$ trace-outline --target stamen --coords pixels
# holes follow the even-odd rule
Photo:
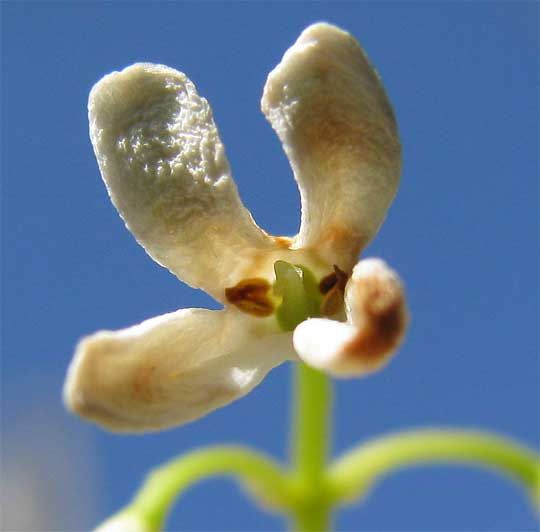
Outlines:
[[[344,293],[347,282],[349,277],[347,273],[342,270],[336,265],[334,265],[334,272],[324,277],[319,284],[319,291],[325,296],[321,305],[321,315],[326,316],[331,316],[336,314],[343,309]]]
[[[337,285],[343,291],[344,291],[349,275],[338,267],[339,266],[333,264],[334,272],[322,278],[319,284],[319,288],[320,292],[324,295]]]
[[[328,293],[337,283],[337,277],[335,273],[334,272],[324,277],[323,277],[319,283],[319,288],[320,292],[324,295]]]
[[[266,317],[271,315],[274,311],[274,305],[268,294],[270,290],[271,286],[265,279],[257,278],[253,278],[241,280],[235,287],[225,288],[225,294],[227,301],[246,313],[259,317]]]

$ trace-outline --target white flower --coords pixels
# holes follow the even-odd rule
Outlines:
[[[406,327],[405,298],[398,278],[380,261],[362,261],[354,268],[358,255],[376,233],[395,194],[399,179],[401,150],[394,115],[379,78],[355,39],[335,26],[321,23],[308,27],[267,78],[261,108],[282,141],[301,193],[302,215],[299,234],[293,238],[271,236],[258,227],[240,199],[209,106],[185,75],[163,65],[137,64],[104,77],[91,91],[89,105],[90,134],[100,169],[111,198],[127,226],[151,257],[189,285],[205,290],[224,305],[224,310],[186,309],[157,317],[118,332],[102,331],[80,341],[66,379],[64,394],[67,407],[113,431],[137,432],[161,429],[193,420],[248,393],[276,365],[299,356],[307,363],[337,375],[362,375],[383,365],[398,345]],[[302,265],[297,274],[316,281],[319,316],[299,324],[293,336],[280,326],[281,290],[273,290],[277,268],[287,277],[287,264]]]

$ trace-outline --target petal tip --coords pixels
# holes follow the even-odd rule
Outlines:
[[[96,390],[100,390],[98,384],[96,387],[94,366],[99,365],[99,355],[101,342],[107,333],[102,332],[81,339],[77,345],[73,359],[68,369],[62,393],[64,405],[73,414],[102,426],[108,430],[118,432],[123,430],[118,427],[118,420],[102,403]]]
[[[167,429],[193,421],[249,393],[271,369],[289,358],[289,335],[267,334],[269,330],[258,330],[252,326],[251,319],[235,311],[213,311],[202,309],[185,309],[154,318],[128,328],[117,331],[102,331],[80,340],[67,373],[63,394],[67,409],[109,431],[117,433],[140,433]]]
[[[281,140],[292,167],[300,189],[302,205],[302,220],[297,242],[298,247],[316,247],[325,259],[349,268],[353,266],[358,250],[369,242],[377,232],[396,193],[401,169],[401,148],[395,116],[379,76],[356,39],[347,32],[327,23],[317,23],[304,30],[296,42],[285,53],[281,61],[270,73],[264,88],[261,104],[262,110]],[[352,238],[342,246],[341,240],[335,241],[325,237],[327,232],[342,227]]]
[[[346,288],[345,300],[348,320],[358,328],[358,334],[346,348],[347,353],[351,356],[357,356],[363,359],[366,363],[373,364],[376,369],[385,363],[396,350],[402,342],[409,322],[409,316],[404,289],[400,279],[396,272],[387,266],[385,262],[379,259],[366,259],[358,263]]]
[[[347,376],[351,374],[342,355],[343,346],[351,342],[356,334],[355,326],[324,318],[313,318],[300,323],[296,328],[293,335],[293,341],[294,347],[300,358],[309,365],[337,377]]]
[[[119,71],[114,71],[106,75],[93,85],[89,95],[88,107],[91,133],[97,128],[118,128],[124,125],[126,120],[134,120],[142,105],[154,94],[172,85],[174,78],[184,84],[190,83],[187,77],[183,73],[164,65],[145,62],[139,62],[126,67]]]
[[[120,71],[109,74],[96,84],[90,92],[89,103],[90,136],[102,176],[112,201],[128,228],[151,257],[189,285],[203,289],[220,300],[223,283],[237,277],[252,257],[254,250],[272,248],[272,240],[257,225],[239,197],[209,104],[197,91],[195,86],[185,74],[167,66],[149,63],[137,63]]]
[[[338,377],[348,377],[364,375],[380,370],[388,363],[403,340],[409,320],[403,288],[398,276],[381,259],[367,259],[359,263],[353,271],[353,275],[347,284],[345,297],[348,323],[318,318],[304,321],[295,330],[293,338],[296,351],[306,363]]]
[[[310,41],[314,43],[334,39],[349,39],[357,46],[357,40],[347,31],[335,25],[325,21],[319,21],[307,26],[301,33],[296,42],[296,44],[302,44]]]

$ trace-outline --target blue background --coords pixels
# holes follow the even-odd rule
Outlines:
[[[120,328],[181,307],[217,307],[208,296],[185,286],[149,259],[126,230],[107,197],[87,134],[86,101],[91,86],[103,75],[137,61],[161,62],[187,73],[211,104],[241,195],[261,226],[276,234],[295,234],[299,219],[298,194],[282,147],[258,108],[265,77],[306,25],[323,19],[346,28],[360,40],[383,77],[397,114],[404,147],[404,167],[401,190],[378,237],[364,254],[385,258],[405,279],[413,319],[406,344],[387,370],[373,377],[336,383],[335,454],[363,439],[405,427],[458,425],[500,431],[538,449],[538,6],[537,2],[261,3],[2,3],[3,58],[2,124],[3,280],[2,418],[4,529],[86,530],[126,503],[148,469],[193,447],[220,442],[242,442],[286,458],[290,402],[291,366],[278,367],[249,397],[183,428],[141,437],[112,436],[65,413],[59,392],[77,338],[101,328]],[[366,501],[339,512],[338,530],[422,531],[531,530],[538,524],[522,491],[496,475],[464,468],[436,467],[403,471],[381,482]],[[209,480],[187,492],[173,512],[169,530],[278,530],[285,525],[280,519],[255,508],[229,480]]]

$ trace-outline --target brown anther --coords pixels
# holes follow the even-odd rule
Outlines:
[[[349,275],[344,271],[340,269],[337,265],[333,265],[335,275],[336,275],[337,280],[337,284],[340,289],[340,290],[344,291],[348,280],[349,279]]]
[[[321,304],[320,312],[322,316],[333,316],[337,314],[343,307],[343,303],[344,299],[343,294],[340,290],[335,287],[329,291],[324,298]]]
[[[337,283],[337,277],[335,273],[332,273],[328,275],[324,277],[323,277],[319,283],[319,290],[323,295],[328,293]]]
[[[225,294],[227,301],[246,313],[259,317],[265,317],[271,315],[274,311],[274,306],[271,300],[268,296],[271,287],[268,281],[259,278],[243,279],[235,287],[225,288]]]
[[[336,314],[343,308],[344,292],[349,276],[335,264],[334,267],[334,272],[322,278],[319,284],[319,290],[325,296],[321,305],[321,314],[324,316],[331,316]]]
[[[337,265],[333,265],[334,272],[322,278],[319,284],[319,289],[322,294],[326,294],[333,288],[337,285],[340,290],[344,292],[347,281],[349,277],[346,272],[340,269]]]

